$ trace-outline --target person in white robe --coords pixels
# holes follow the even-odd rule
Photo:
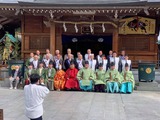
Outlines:
[[[84,57],[87,62],[90,58],[91,53],[91,49],[88,49],[87,52]]]
[[[124,71],[125,69],[125,64],[128,64],[129,69],[131,72],[132,68],[132,64],[131,59],[130,61],[128,55],[125,55],[125,59],[121,61],[121,71]]]
[[[88,59],[89,64],[89,68],[93,70],[94,72],[96,69],[97,62],[94,58],[94,54],[91,54],[90,57],[89,61]]]
[[[103,52],[101,51],[103,50],[100,50],[98,55],[96,56],[96,60],[99,61],[102,59]]]
[[[115,63],[115,69],[119,71],[120,71],[120,60],[118,56],[117,58],[117,54],[114,50],[113,55],[114,56],[110,58],[110,64],[111,62]]]
[[[110,69],[110,62],[111,64],[110,60],[113,56],[113,51],[111,50],[110,49],[109,54],[107,57],[107,61],[108,61],[106,70]]]

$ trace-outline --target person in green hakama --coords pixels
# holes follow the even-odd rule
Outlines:
[[[56,73],[56,71],[53,67],[53,62],[50,62],[49,65],[49,67],[46,71],[46,76],[45,83],[49,89],[49,90],[53,91],[51,90],[54,90],[54,77]]]
[[[107,88],[107,92],[110,93],[116,93],[114,92],[118,93],[119,92],[119,88],[121,81],[121,76],[119,72],[117,72],[119,71],[115,69],[115,64],[116,63],[112,62],[111,61],[110,68],[107,72],[105,76],[106,81],[107,83],[106,84]]]
[[[99,65],[99,68],[95,73],[94,88],[94,91],[97,92],[104,92],[105,90],[105,70],[103,70],[103,65],[101,62]]]
[[[85,67],[80,70],[77,75],[77,79],[79,80],[80,89],[86,91],[92,91],[93,87],[93,80],[95,79],[95,75],[93,71],[93,69],[92,71],[89,67],[89,62],[87,61],[85,61]]]
[[[42,66],[44,66],[43,62],[40,62],[39,67],[36,71],[36,72],[40,77],[40,84],[44,85],[44,81],[46,76],[46,69]]]
[[[121,73],[123,80],[121,84],[121,87],[120,92],[123,93],[132,93],[132,92],[134,88],[135,82],[134,77],[132,71],[129,70],[130,68],[127,62],[125,65],[125,70]]]
[[[25,85],[26,85],[30,84],[30,76],[35,73],[35,70],[33,68],[33,64],[31,62],[29,65],[28,63],[28,68],[25,72],[24,77],[25,81]]]

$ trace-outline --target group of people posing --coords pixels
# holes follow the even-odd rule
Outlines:
[[[38,49],[35,54],[30,52],[30,56],[26,61],[25,81],[25,85],[29,84],[30,82],[30,76],[35,73],[39,74],[40,78],[40,84],[42,85],[46,85],[49,89],[50,90],[78,90],[89,91],[102,92],[119,93],[117,92],[126,93],[130,93],[133,91],[134,85],[135,84],[133,75],[131,69],[131,60],[128,59],[128,55],[126,55],[124,49],[122,52],[121,50],[121,55],[117,58],[117,53],[114,51],[110,50],[108,56],[105,56],[102,51],[99,51],[99,53],[96,57],[91,51],[91,49],[88,49],[86,54],[84,56],[79,52],[77,52],[77,56],[76,57],[71,53],[71,49],[67,49],[67,54],[65,54],[63,58],[59,50],[56,50],[54,56],[50,53],[49,49],[46,49],[46,53],[43,57]],[[10,83],[12,84],[12,80],[17,79],[18,81],[19,77],[15,69],[12,73],[12,75],[10,78]],[[13,87],[11,84],[11,89],[13,89]],[[15,76],[17,75],[18,77]]]

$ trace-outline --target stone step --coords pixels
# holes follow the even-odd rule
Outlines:
[[[157,83],[159,82],[154,81],[152,82],[141,82],[137,83],[140,84],[136,87],[138,91],[160,91],[160,84]]]
[[[160,85],[155,81],[151,82],[139,82],[139,86],[144,87],[158,87]]]
[[[1,86],[4,82],[4,80],[2,81],[1,79],[0,83],[0,87],[3,87]]]
[[[0,86],[3,87],[9,87],[10,86],[9,83],[9,78],[6,78],[2,81],[0,81]]]
[[[137,91],[160,91],[160,87],[147,87],[143,86],[145,87],[137,87]]]

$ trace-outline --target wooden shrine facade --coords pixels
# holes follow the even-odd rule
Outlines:
[[[112,35],[112,50],[120,52],[122,50],[126,50],[126,52],[130,57],[131,61],[157,61],[157,44],[156,44],[159,28],[159,7],[154,5],[147,5],[149,6],[144,5],[138,6],[140,5],[132,5],[124,6],[126,5],[106,6],[85,6],[67,6],[63,5],[57,6],[46,4],[38,4],[40,5],[29,3],[22,3],[18,6],[0,6],[0,11],[7,12],[7,11],[15,13],[20,17],[21,23],[22,47],[22,58],[27,58],[30,52],[35,52],[37,49],[44,53],[46,48],[49,48],[53,54],[56,49],[59,49],[62,54],[63,49],[62,40],[62,35],[81,35],[85,34],[96,35]],[[147,33],[137,34],[135,31],[135,34],[119,34],[119,28],[123,25],[118,22],[122,19],[128,18],[130,17],[141,17],[150,18],[155,20],[155,32],[151,34]],[[89,33],[86,33],[82,30],[85,28],[89,28]],[[136,68],[137,64],[134,65]]]

